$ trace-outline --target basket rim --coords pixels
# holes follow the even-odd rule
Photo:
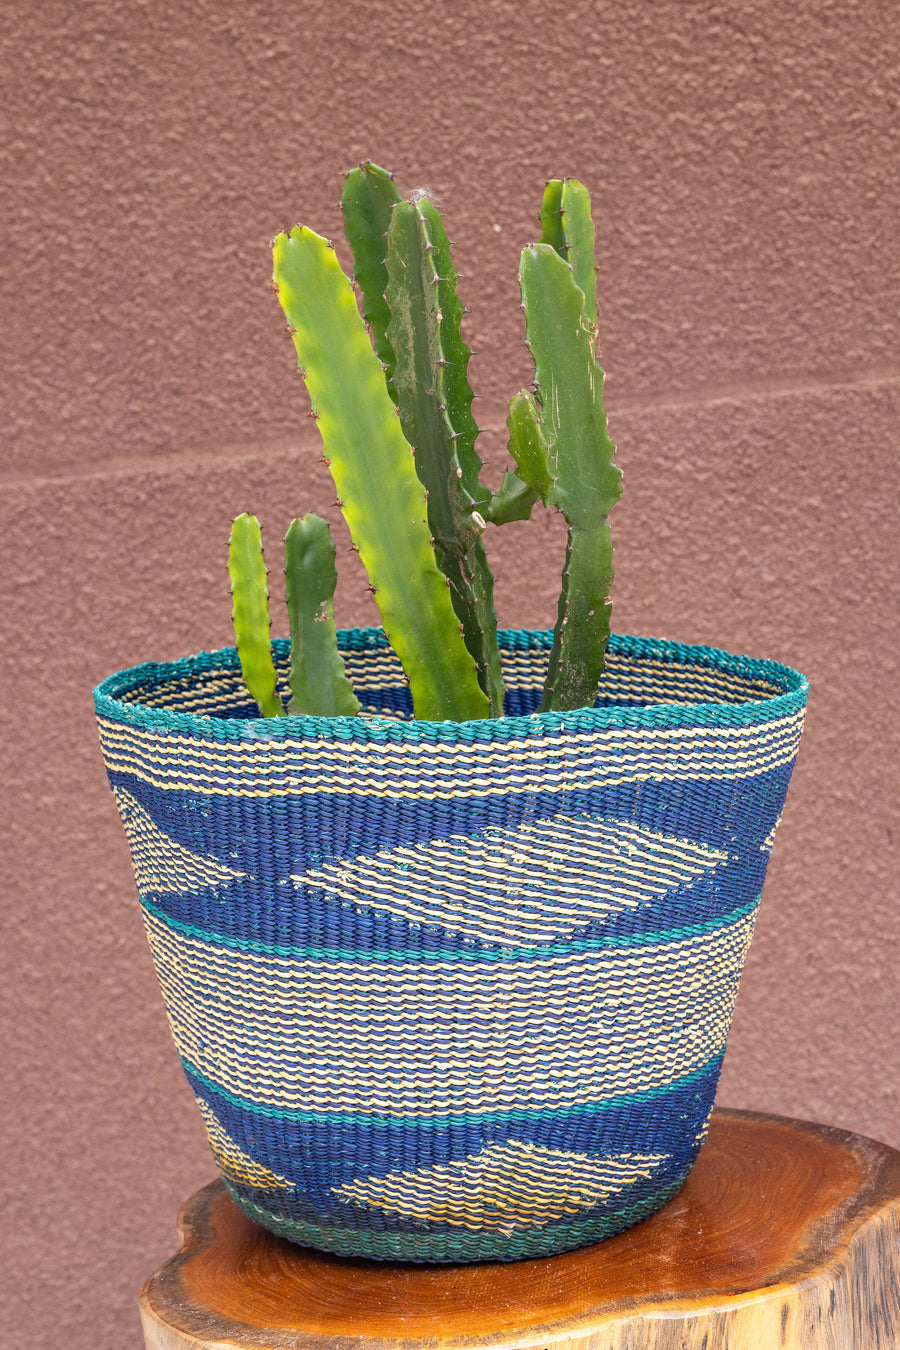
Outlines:
[[[97,716],[137,727],[198,735],[206,739],[254,742],[335,739],[351,741],[484,741],[539,736],[558,731],[601,731],[613,727],[658,728],[700,724],[742,726],[771,721],[803,711],[810,686],[804,674],[784,664],[700,644],[611,633],[609,651],[639,661],[659,660],[680,666],[714,670],[760,683],[760,698],[737,701],[673,702],[582,708],[566,712],[546,712],[460,722],[452,721],[402,720],[377,716],[351,717],[289,716],[275,718],[202,716],[124,700],[124,696],[144,685],[149,688],[165,680],[213,670],[240,670],[235,647],[197,653],[174,661],[148,661],[114,672],[95,687],[93,695]],[[497,632],[501,651],[551,648],[553,630],[502,629]],[[390,646],[381,628],[338,629],[338,644],[343,651],[376,651]],[[277,658],[289,654],[289,639],[275,638],[272,645]]]

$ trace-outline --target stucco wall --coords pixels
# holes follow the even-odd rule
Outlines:
[[[613,519],[617,552],[614,627],[768,655],[802,668],[813,684],[808,724],[741,993],[719,1100],[831,1122],[898,1143],[897,647],[898,177],[896,12],[880,0],[745,0],[732,4],[589,0],[330,1],[196,0],[189,6],[157,0],[9,1],[0,20],[8,114],[2,144],[4,418],[2,467],[4,903],[5,1095],[3,1317],[29,1350],[120,1350],[140,1344],[135,1303],[140,1281],[172,1250],[178,1202],[213,1173],[199,1118],[172,1050],[139,919],[125,844],[97,751],[89,689],[114,667],[225,644],[230,624],[224,556],[229,518],[252,508],[274,537],[294,515],[332,502],[269,279],[269,236],[300,218],[335,237],[342,172],[365,155],[396,169],[402,187],[428,185],[444,204],[464,284],[485,457],[502,468],[504,400],[529,376],[514,274],[548,175],[575,174],[594,190],[610,417],[627,488]],[[562,537],[550,518],[492,539],[503,624],[545,626],[552,621]],[[372,620],[362,577],[351,569],[338,598],[342,623]]]

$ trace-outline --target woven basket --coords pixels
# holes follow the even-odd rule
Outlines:
[[[234,650],[120,672],[95,690],[103,752],[131,849],[145,922],[178,1051],[203,1116],[216,1162],[237,1204],[252,1218],[290,1239],[343,1254],[416,1261],[502,1260],[562,1252],[620,1231],[661,1206],[682,1184],[705,1136],[744,957],[801,730],[808,683],[790,668],[704,648],[614,636],[595,709],[535,716],[550,634],[502,632],[508,716],[496,721],[415,723],[400,666],[378,630],[352,630],[339,635],[363,717],[260,719],[242,686]],[[282,678],[288,651],[275,643]]]

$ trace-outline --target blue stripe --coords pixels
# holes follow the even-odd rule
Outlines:
[[[565,814],[626,820],[649,829],[740,854],[756,854],[781,812],[793,764],[783,764],[762,774],[723,782],[643,782],[557,792],[499,793],[486,797],[455,797],[450,801],[384,800],[375,793],[265,797],[208,796],[175,789],[158,789],[127,773],[111,772],[109,782],[131,794],[169,836],[193,851],[215,857],[227,866],[278,879],[322,863],[374,853],[392,845],[422,843],[459,833],[472,835],[491,825],[508,828]],[[242,868],[241,841],[252,840],[252,859]],[[258,846],[261,839],[269,841],[268,849]]]
[[[461,1127],[477,1127],[480,1132],[491,1125],[498,1126],[533,1124],[537,1129],[550,1119],[557,1122],[600,1116],[618,1112],[627,1113],[629,1109],[650,1102],[660,1103],[670,1096],[715,1087],[721,1068],[723,1052],[715,1055],[699,1068],[668,1085],[614,1098],[606,1102],[551,1109],[518,1107],[481,1113],[469,1112],[449,1113],[440,1117],[406,1120],[382,1114],[347,1113],[271,1107],[244,1099],[208,1079],[182,1056],[182,1065],[194,1091],[215,1105],[214,1099],[218,1098],[242,1112],[287,1124],[292,1124],[350,1131],[383,1129],[394,1132],[443,1131]],[[335,1135],[329,1134],[330,1147],[335,1148]],[[518,1129],[515,1137],[524,1137]]]
[[[406,1121],[329,1114],[310,1121],[274,1116],[231,1099],[230,1095],[212,1088],[198,1075],[187,1075],[196,1094],[209,1105],[229,1135],[258,1161],[293,1183],[297,1190],[279,1193],[290,1214],[324,1217],[336,1204],[333,1188],[361,1176],[378,1176],[459,1161],[488,1146],[513,1140],[590,1156],[606,1156],[622,1151],[670,1154],[673,1167],[693,1156],[698,1146],[697,1133],[712,1106],[722,1060],[717,1056],[705,1070],[666,1088],[590,1107],[548,1112],[511,1111],[433,1121]],[[241,1187],[247,1197],[272,1203],[279,1192],[270,1188]],[[358,1217],[362,1227],[379,1226],[364,1210]],[[337,1209],[348,1222],[352,1209],[338,1202]],[[406,1221],[392,1215],[390,1227],[404,1227]]]

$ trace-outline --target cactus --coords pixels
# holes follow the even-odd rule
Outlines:
[[[494,494],[482,485],[462,316],[449,244],[438,210],[423,192],[402,201],[389,173],[368,161],[347,175],[341,206],[363,312],[329,242],[301,225],[274,240],[274,283],[292,335],[343,512],[382,615],[385,632],[407,674],[416,718],[462,720],[502,715],[504,694],[493,605],[493,581],[482,542],[485,525],[527,519],[538,500],[561,511],[569,525],[561,592],[541,710],[566,710],[594,703],[608,637],[612,549],[607,515],[622,491],[602,402],[603,372],[596,360],[597,313],[594,232],[588,192],[576,179],[550,180],[541,203],[541,241],[523,250],[519,279],[536,382],[509,400],[509,449],[515,464]],[[337,647],[332,600],[336,578],[333,547],[326,522],[310,514],[292,524],[284,544],[291,635],[290,714],[353,715],[359,710]],[[264,716],[283,715],[271,653],[267,584],[258,521],[246,515],[234,523],[230,554],[236,640],[244,677]]]
[[[530,491],[544,503],[548,504],[553,482],[549,458],[549,449],[546,439],[539,409],[534,396],[529,390],[521,390],[510,400],[507,424],[509,435],[509,444],[520,473]]]
[[[476,497],[484,496],[478,481],[481,462],[474,445],[478,430],[471,412],[472,395],[466,369],[470,353],[460,334],[462,307],[456,295],[456,273],[439,213],[426,198],[395,205],[387,238],[387,303],[390,315],[386,333],[394,358],[391,385],[406,438],[415,449],[415,469],[427,495],[427,511],[438,565],[450,583],[451,597],[467,649],[475,662],[479,683],[487,696],[492,717],[503,714],[503,685],[493,604],[493,580],[481,539],[484,522],[474,509]]]
[[[298,226],[274,240],[274,285],[289,325],[343,513],[370,580],[387,635],[408,677],[416,718],[465,720],[488,715],[488,701],[479,685],[474,663],[464,644],[452,606],[446,579],[438,569],[426,516],[425,493],[416,476],[412,454],[386,386],[381,363],[371,345],[350,282],[340,268],[330,243],[306,227]]]
[[[336,587],[335,549],[327,522],[313,513],[292,521],[285,538],[285,564],[286,596],[291,635],[290,700],[287,711],[292,715],[354,716],[360,709],[348,679],[337,644],[332,596]]]
[[[541,709],[562,711],[594,703],[609,634],[609,592],[612,579],[612,543],[606,517],[621,494],[621,475],[613,460],[615,447],[609,437],[602,400],[603,372],[595,358],[591,305],[576,279],[588,275],[581,257],[579,273],[551,243],[542,242],[524,249],[520,267],[520,283],[529,344],[534,358],[541,427],[548,446],[552,486],[541,495],[547,504],[560,508],[568,524],[567,548],[556,624]],[[541,492],[541,455],[519,459],[519,475],[535,490]],[[576,255],[583,247],[583,219],[579,217],[582,236],[570,245]]]
[[[232,616],[239,659],[245,684],[258,705],[263,717],[284,716],[284,709],[276,688],[277,678],[272,656],[266,567],[263,555],[260,524],[256,517],[245,513],[234,519],[230,537],[228,566],[233,600]]]

